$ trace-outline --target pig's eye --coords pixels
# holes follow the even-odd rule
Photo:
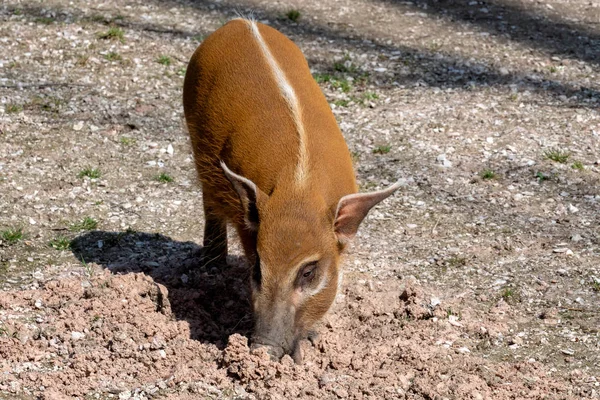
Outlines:
[[[299,270],[297,281],[297,285],[301,287],[306,285],[310,283],[314,278],[316,274],[317,270],[317,261],[306,264]]]

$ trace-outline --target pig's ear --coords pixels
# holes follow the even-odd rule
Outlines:
[[[399,181],[393,185],[385,189],[379,191],[368,193],[358,193],[345,196],[341,198],[338,204],[334,225],[334,230],[339,242],[343,244],[354,237],[360,224],[371,208],[395,192],[401,185]]]
[[[231,183],[239,197],[245,212],[245,222],[248,228],[253,231],[258,231],[259,220],[258,203],[267,197],[256,185],[255,183],[248,179],[231,171],[224,162],[221,161],[221,166],[227,178]]]

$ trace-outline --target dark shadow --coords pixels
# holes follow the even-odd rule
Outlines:
[[[371,82],[376,81],[380,88],[390,87],[394,85],[419,86],[431,86],[443,88],[456,88],[471,90],[481,87],[504,87],[515,84],[519,85],[519,89],[540,93],[548,97],[548,101],[560,106],[597,107],[597,100],[600,96],[599,89],[549,79],[531,72],[503,73],[494,65],[465,59],[446,53],[416,49],[396,43],[383,45],[381,38],[368,36],[341,25],[319,24],[309,20],[302,20],[298,23],[292,23],[280,15],[261,8],[248,8],[224,1],[217,3],[198,0],[184,3],[174,0],[154,1],[157,7],[193,7],[208,14],[215,12],[223,16],[223,21],[241,15],[253,15],[259,20],[268,20],[270,25],[281,31],[296,41],[302,40],[323,43],[324,48],[328,46],[346,49],[353,52],[366,53],[400,54],[401,67],[394,71],[392,76],[372,71],[363,71],[370,74],[369,78]],[[140,23],[115,16],[109,19],[103,17],[86,14],[81,10],[64,8],[51,10],[43,9],[34,4],[25,3],[19,7],[8,8],[0,13],[6,15],[18,9],[26,16],[34,20],[50,13],[56,16],[56,20],[65,23],[82,22],[109,24],[153,35],[172,36],[190,39],[207,33],[202,31],[188,32],[152,24]],[[314,69],[325,72],[333,67],[331,60],[313,58],[308,60]],[[182,55],[182,62],[191,55]],[[590,57],[598,57],[598,52]],[[461,4],[466,2],[456,0]]]
[[[40,24],[50,24],[61,23],[68,24],[77,23],[85,25],[88,24],[99,24],[107,26],[117,26],[127,29],[154,34],[172,37],[187,38],[202,34],[202,32],[193,33],[172,28],[168,28],[149,22],[142,23],[131,21],[119,15],[115,15],[109,17],[99,11],[95,13],[89,13],[77,8],[65,8],[61,7],[49,8],[41,6],[37,3],[32,4],[26,2],[19,5],[10,5],[3,9],[0,9],[0,17],[9,18],[13,15],[22,15],[32,22]]]
[[[397,43],[384,44],[382,38],[366,35],[342,24],[320,24],[308,19],[302,20],[298,23],[291,23],[285,16],[257,7],[244,7],[225,1],[218,3],[207,2],[203,0],[191,0],[188,4],[203,12],[209,13],[216,11],[226,16],[225,20],[242,15],[253,15],[258,21],[267,20],[269,24],[297,42],[301,40],[322,43],[324,47],[335,47],[358,53],[399,54],[402,68],[395,71],[392,77],[382,73],[367,71],[370,75],[370,81],[377,81],[379,87],[396,85],[417,86],[430,86],[444,88],[457,88],[471,90],[481,87],[506,86],[518,84],[520,89],[549,95],[550,99],[555,101],[562,96],[570,99],[567,103],[564,99],[555,104],[571,106],[597,107],[596,99],[600,97],[600,91],[595,88],[548,79],[532,72],[502,73],[498,67],[482,62],[468,60],[445,53],[417,49]],[[332,60],[308,59],[311,68],[324,72],[332,72]],[[159,6],[169,2],[176,6],[181,6],[181,2],[174,0],[153,1]]]
[[[574,58],[587,62],[600,63],[600,34],[586,26],[575,22],[570,22],[558,15],[556,11],[548,12],[553,15],[544,15],[510,1],[504,0],[487,0],[475,4],[470,0],[411,0],[415,4],[409,6],[405,0],[373,0],[405,8],[418,8],[419,12],[440,16],[452,22],[459,21],[474,26],[492,35],[504,37],[509,40],[523,43],[532,48],[546,51],[552,56]],[[600,16],[600,9],[593,8],[590,1],[587,10]]]
[[[226,345],[228,336],[234,333],[248,335],[252,328],[251,308],[249,298],[248,272],[245,262],[239,257],[229,257],[227,265],[220,268],[208,268],[200,266],[199,257],[201,247],[191,242],[177,242],[163,235],[137,232],[117,232],[91,231],[72,240],[72,250],[75,257],[88,263],[96,263],[116,274],[142,272],[152,277],[154,281],[165,286],[168,291],[168,298],[174,318],[189,322],[192,339],[212,343],[221,348]]]

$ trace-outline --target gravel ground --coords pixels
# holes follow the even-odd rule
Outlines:
[[[301,398],[512,399],[583,399],[600,397],[600,4],[594,0],[386,1],[382,0],[260,1],[4,1],[0,6],[0,398],[174,398]],[[260,352],[249,352],[245,336],[252,329],[246,282],[247,268],[235,237],[227,269],[217,271],[197,267],[203,224],[201,200],[183,120],[181,93],[187,60],[204,37],[240,12],[252,15],[289,35],[303,50],[334,111],[351,150],[361,190],[374,190],[402,178],[403,189],[372,211],[345,257],[345,286],[314,341],[303,343],[306,364],[272,363]],[[296,22],[286,15],[294,9],[301,13]]]

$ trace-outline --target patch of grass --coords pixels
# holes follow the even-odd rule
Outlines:
[[[45,111],[48,111],[58,113],[60,109],[64,102],[63,100],[56,97],[50,96],[52,97],[47,98],[45,102],[41,105],[41,109]]]
[[[332,75],[331,74],[315,73],[313,76],[317,83],[321,84],[322,83],[329,83],[333,88],[338,89],[345,93],[349,92],[352,87],[350,81],[346,78],[339,78]]]
[[[345,93],[349,92],[352,87],[351,83],[348,79],[342,78],[344,79],[336,79],[331,82],[332,87],[336,88],[337,89],[341,89],[341,91]]]
[[[496,177],[496,175],[494,171],[490,169],[485,169],[485,170],[481,172],[481,175],[482,179],[487,180],[495,179]]]
[[[180,76],[185,76],[186,72],[186,68],[184,67],[180,67],[182,68],[179,68],[176,72],[177,75]]]
[[[374,154],[386,154],[390,152],[391,148],[391,146],[389,145],[382,145],[373,149],[372,152]]]
[[[5,106],[5,112],[8,114],[12,114],[21,112],[23,110],[23,106],[15,103],[7,103]]]
[[[340,72],[349,72],[348,69],[343,62],[335,62],[333,66],[334,70]]]
[[[452,268],[461,267],[465,266],[467,263],[467,259],[463,257],[458,256],[454,255],[456,256],[453,256],[447,260],[448,266]]]
[[[162,173],[154,178],[161,183],[170,183],[174,181],[174,179],[169,175],[165,173]]]
[[[59,113],[60,109],[65,102],[65,101],[60,98],[53,96],[35,96],[28,105],[28,107],[35,107],[42,111],[49,112]]]
[[[87,231],[95,229],[97,227],[98,223],[94,218],[89,217],[85,217],[84,219],[79,222],[78,222],[71,224],[69,229],[74,232],[83,231]]]
[[[358,71],[358,67],[350,62],[348,57],[346,61],[342,62],[338,62],[334,63],[334,70],[343,73],[347,73],[354,74]]]
[[[65,250],[70,248],[71,244],[71,242],[67,237],[63,236],[59,236],[49,242],[49,246],[57,250]]]
[[[82,55],[77,58],[76,65],[81,66],[85,66],[89,60],[90,56],[88,55]]]
[[[592,290],[596,292],[600,292],[600,281],[593,280],[591,286],[592,284]]]
[[[546,158],[559,163],[566,163],[570,156],[570,152],[563,150],[559,148],[552,148],[552,149],[545,150],[544,155]]]
[[[158,63],[162,65],[167,66],[171,65],[172,61],[170,57],[165,55],[161,55],[157,60]]]
[[[446,312],[447,316],[447,317],[454,316],[458,317],[459,320],[462,319],[462,313],[459,311],[457,312],[452,309],[453,308],[448,308]]]
[[[24,239],[25,236],[23,231],[21,227],[17,228],[12,227],[14,228],[9,228],[2,231],[1,230],[1,235],[2,239],[10,245],[14,244]]]
[[[201,34],[195,36],[194,35],[192,39],[197,42],[201,43],[205,39],[205,35]]]
[[[136,139],[134,138],[126,137],[124,136],[120,138],[119,141],[122,145],[128,146],[132,145],[136,143]]]
[[[115,61],[119,61],[123,59],[122,58],[118,53],[114,52],[110,52],[105,55],[104,56],[105,59],[111,62]]]
[[[90,279],[94,276],[94,271],[93,266],[92,266],[85,261],[83,257],[82,256],[81,261],[82,263],[86,273],[87,278]]]
[[[107,24],[110,22],[105,16],[99,14],[95,14],[90,17],[90,20],[93,22]]]
[[[316,73],[312,75],[314,76],[313,77],[317,83],[326,83],[331,81],[332,80],[332,76],[330,74]]]
[[[88,167],[83,170],[79,172],[78,177],[80,178],[87,177],[91,179],[96,179],[100,178],[101,174],[99,170],[95,168]]]
[[[551,179],[549,178],[551,177],[543,173],[538,171],[535,175],[539,182],[543,182],[543,181]]]
[[[286,17],[293,22],[297,22],[301,16],[301,14],[299,10],[295,9],[291,9],[286,13]]]
[[[556,73],[558,70],[559,69],[555,66],[550,66],[549,69],[550,73]]]
[[[47,25],[51,24],[55,22],[55,19],[51,17],[39,17],[35,19],[35,22],[38,23]]]
[[[502,293],[502,295],[501,295],[504,300],[506,300],[514,296],[514,290],[511,288],[505,288]]]
[[[576,161],[570,166],[574,169],[580,170],[584,170],[584,167],[582,162],[580,161]]]
[[[346,99],[340,99],[342,100],[338,100],[334,101],[334,104],[339,107],[347,107],[351,101],[352,100]]]
[[[118,40],[123,43],[125,41],[124,32],[121,28],[117,27],[111,27],[107,30],[109,31],[103,32],[98,34],[98,38],[106,40]]]
[[[351,157],[353,163],[358,163],[360,160],[360,153],[356,151],[353,151],[350,153]]]
[[[379,96],[374,92],[365,92],[362,96],[363,99],[369,101],[375,100],[379,98]]]
[[[514,93],[509,96],[509,100],[513,101],[517,101],[519,98],[518,94]]]
[[[520,301],[520,296],[517,290],[513,288],[509,287],[505,287],[502,291],[501,296],[504,301],[508,303],[512,302],[516,302]]]

